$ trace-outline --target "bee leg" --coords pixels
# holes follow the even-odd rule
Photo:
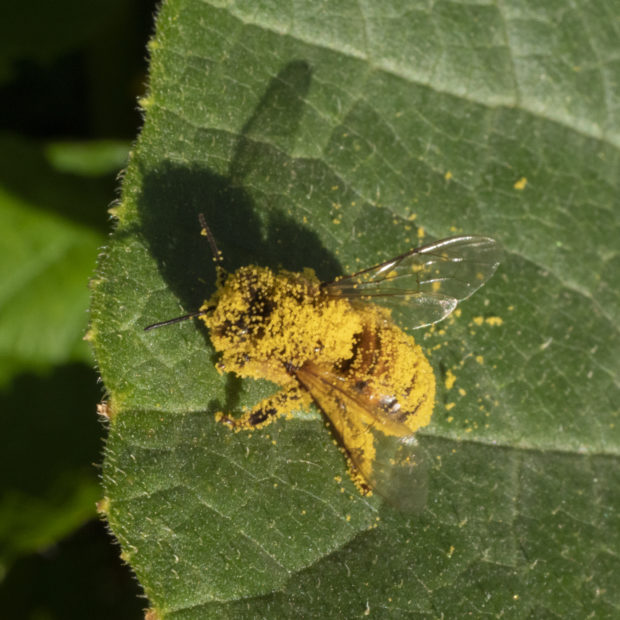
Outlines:
[[[221,412],[215,414],[216,421],[224,424],[235,431],[256,429],[267,425],[278,417],[286,415],[297,409],[305,408],[312,400],[308,393],[299,386],[295,385],[289,388],[284,389],[263,400],[239,418],[235,418]]]

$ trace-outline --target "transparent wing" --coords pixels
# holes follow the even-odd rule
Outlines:
[[[500,262],[502,252],[498,243],[493,238],[472,235],[452,237],[416,248],[400,256],[349,276],[345,276],[323,285],[330,295],[343,295],[351,299],[365,299],[391,307],[407,308],[414,315],[414,327],[420,327],[440,321],[451,313],[460,301],[470,296],[492,276]]]
[[[397,508],[406,512],[420,512],[425,506],[427,494],[427,460],[417,441],[407,426],[387,413],[376,400],[372,402],[357,390],[355,384],[331,369],[309,363],[295,371],[299,381],[309,392],[328,418],[336,431],[356,470],[363,478],[368,486]]]

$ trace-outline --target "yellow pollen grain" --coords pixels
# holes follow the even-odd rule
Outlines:
[[[524,190],[527,184],[527,178],[522,176],[519,180],[514,183],[513,188],[519,191],[520,191]]]
[[[445,386],[447,390],[451,390],[453,387],[456,380],[456,377],[453,372],[449,369],[446,371]]]

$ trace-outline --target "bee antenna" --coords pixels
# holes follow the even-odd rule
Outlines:
[[[210,246],[216,270],[216,279],[218,288],[223,284],[226,274],[222,265],[223,261],[223,256],[218,248],[214,237],[210,229],[207,224],[203,213],[198,213],[199,222],[202,228],[201,235],[206,236]],[[191,319],[206,315],[214,309],[208,307],[207,309],[195,312],[163,321],[152,324],[144,328],[144,332],[161,327],[182,322]]]
[[[203,213],[199,213],[198,216],[199,222],[202,228],[201,233],[206,236],[211,249],[216,270],[216,277],[218,286],[222,284],[225,276],[225,271],[222,264],[223,262],[223,256],[216,243],[215,238],[207,224]]]
[[[144,328],[144,331],[149,331],[153,329],[174,324],[205,315],[212,311],[212,308],[208,308],[208,309],[188,314],[152,324]]]
[[[222,253],[218,249],[215,239],[210,229],[207,224],[203,213],[199,213],[198,216],[199,222],[202,228],[201,234],[207,237],[213,256],[213,259],[217,266],[221,266],[223,259]]]

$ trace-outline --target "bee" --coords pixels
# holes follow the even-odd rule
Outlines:
[[[422,456],[415,438],[416,431],[430,423],[435,397],[435,377],[429,362],[414,338],[398,327],[391,314],[395,308],[404,309],[413,319],[413,328],[431,325],[447,317],[459,302],[469,297],[493,275],[500,261],[501,249],[493,238],[469,235],[453,237],[418,247],[392,259],[356,273],[322,283],[311,268],[299,273],[249,265],[227,274],[222,265],[223,257],[201,213],[202,234],[208,239],[217,269],[216,291],[196,312],[147,326],[145,331],[193,318],[204,321],[214,348],[219,353],[218,372],[233,372],[239,377],[271,380],[281,388],[238,418],[219,411],[215,419],[236,431],[260,428],[279,417],[316,403],[331,424],[347,456],[350,477],[364,496],[375,490],[404,510],[419,508],[421,501]]]

